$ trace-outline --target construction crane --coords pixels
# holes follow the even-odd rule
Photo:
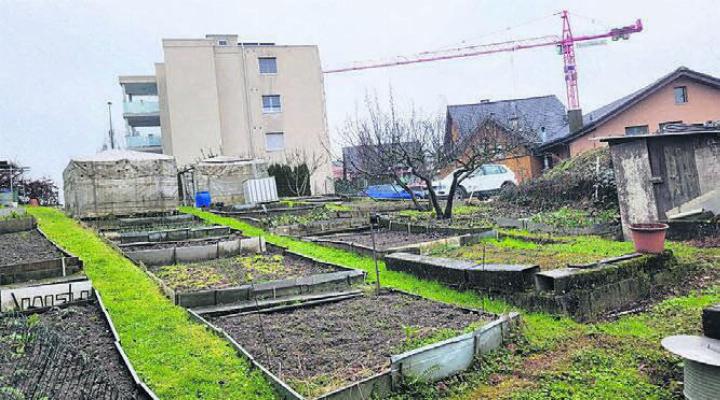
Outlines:
[[[465,46],[444,50],[422,52],[411,56],[399,57],[383,61],[374,62],[356,63],[350,66],[325,70],[324,74],[329,74],[399,66],[403,65],[470,57],[549,46],[556,46],[559,53],[563,55],[564,63],[564,75],[566,83],[568,110],[579,110],[580,106],[578,90],[578,76],[575,55],[575,43],[594,41],[599,39],[610,38],[614,41],[629,39],[630,35],[642,31],[643,27],[641,20],[637,19],[634,24],[591,35],[573,36],[568,11],[564,10],[554,15],[560,15],[563,24],[561,36],[551,35],[511,41]]]

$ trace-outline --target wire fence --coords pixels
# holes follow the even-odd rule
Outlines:
[[[53,330],[22,314],[0,317],[0,400],[39,400],[62,399],[97,400],[126,400],[147,399],[146,395],[137,389],[133,383],[122,385],[117,382],[124,378],[131,382],[130,374],[125,371],[114,373],[96,365],[98,360],[93,360],[75,346],[70,346]],[[83,337],[78,337],[78,343],[82,343]],[[127,377],[118,376],[125,372]]]

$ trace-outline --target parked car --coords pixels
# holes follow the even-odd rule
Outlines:
[[[396,184],[385,184],[381,185],[370,186],[365,190],[365,194],[369,197],[376,199],[394,200],[411,199],[411,195],[400,186]],[[425,198],[425,193],[420,190],[412,190],[417,198]]]
[[[495,164],[485,164],[469,175],[460,185],[457,190],[455,195],[460,198],[465,198],[471,195],[476,196],[487,196],[496,193],[501,189],[511,186],[517,185],[517,180],[513,171],[503,165]],[[451,173],[442,179],[433,183],[433,187],[436,193],[440,197],[447,197],[452,183],[453,174]]]

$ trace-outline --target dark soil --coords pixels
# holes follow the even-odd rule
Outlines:
[[[26,396],[16,398],[81,399],[146,399],[147,397],[136,392],[134,383],[114,345],[114,339],[97,304],[83,304],[57,309],[29,316],[7,316],[0,319],[0,386],[14,388]]]
[[[51,242],[44,237],[36,230],[13,233],[0,234],[0,265],[6,265],[42,261],[62,257],[63,253]]]
[[[335,272],[339,269],[316,263],[310,260],[289,254],[283,256],[278,252],[274,254],[267,254],[243,256],[212,260],[198,263],[183,264],[151,268],[154,273],[173,289],[186,291],[237,286],[251,283],[255,283],[306,276],[323,273]]]
[[[255,357],[262,364],[304,394],[315,396],[334,388],[341,387],[383,371],[389,367],[390,356],[459,334],[470,325],[479,323],[485,318],[479,313],[470,312],[448,305],[399,293],[393,292],[377,296],[369,295],[333,303],[329,303],[280,312],[239,316],[225,316],[214,319],[214,323],[223,328]]]
[[[426,242],[440,239],[451,235],[436,232],[422,233],[410,233],[399,231],[380,230],[375,236],[375,241],[377,248],[381,250],[404,245],[408,245]],[[343,234],[336,237],[328,237],[331,238],[354,243],[369,247],[372,247],[372,236],[370,232],[363,232],[351,234]]]
[[[689,241],[688,244],[695,247],[704,248],[715,248],[720,247],[720,236],[707,236],[702,238]]]
[[[143,244],[137,244],[123,245],[122,247],[127,251],[134,251],[180,247],[200,246],[216,244],[221,241],[227,241],[244,237],[240,235],[231,235],[226,237],[198,240],[190,240],[171,242],[163,242]]]

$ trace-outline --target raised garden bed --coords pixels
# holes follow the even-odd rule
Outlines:
[[[611,314],[635,308],[640,304],[659,299],[667,288],[679,285],[693,272],[679,267],[671,252],[656,256],[630,253],[617,257],[595,260],[589,263],[575,263],[567,267],[542,271],[535,265],[479,264],[470,261],[396,253],[386,256],[385,261],[388,269],[408,273],[423,279],[435,280],[455,288],[478,290],[503,299],[529,310],[568,315],[581,321],[597,319]]]
[[[276,250],[267,253],[230,257],[196,263],[179,264],[164,266],[153,266],[148,268],[169,287],[176,291],[195,291],[205,289],[218,289],[254,283],[259,283],[345,270],[334,266],[315,262],[307,258]]]
[[[78,272],[82,267],[82,262],[77,258],[59,248],[49,240],[45,236],[39,229],[34,228],[29,230],[0,234],[0,285],[7,285],[49,278],[64,277]]]
[[[203,220],[188,214],[183,214],[171,213],[169,214],[156,214],[138,215],[123,217],[112,216],[103,218],[86,219],[82,220],[85,224],[89,225],[105,234],[109,232],[128,232],[150,230],[175,229],[182,228],[199,227],[208,226]]]
[[[230,305],[241,307],[245,302],[330,291],[345,290],[364,281],[364,272],[320,262],[271,246],[270,254],[266,252],[267,248],[264,239],[260,237],[245,238],[235,233],[229,237],[170,242],[133,243],[119,246],[120,251],[146,271],[160,286],[165,294],[177,304],[188,308]]]
[[[529,236],[499,234],[500,239],[489,238],[467,246],[452,248],[438,246],[430,250],[429,255],[472,261],[477,264],[536,264],[543,270],[548,270],[567,267],[572,264],[584,264],[591,263],[603,258],[620,256],[631,251],[631,245],[617,242],[617,246],[599,247],[590,239],[577,240],[573,239],[560,240],[538,237],[534,238]]]
[[[110,400],[148,400],[157,398],[139,379],[120,346],[116,332],[99,300],[87,300],[58,308],[45,309],[33,314],[0,314],[0,383],[3,393],[13,399],[87,399]]]
[[[512,318],[491,322],[496,316],[478,311],[459,308],[394,291],[382,293],[379,297],[373,294],[349,296],[304,304],[294,304],[257,313],[244,313],[210,318],[211,324],[234,343],[239,351],[247,355],[265,371],[285,398],[295,399],[310,398],[345,399],[380,398],[385,396],[405,378],[432,380],[455,373],[467,367],[477,353],[483,353],[498,347],[507,336]]]

